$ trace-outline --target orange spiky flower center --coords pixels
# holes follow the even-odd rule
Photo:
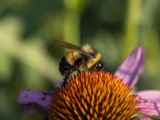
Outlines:
[[[69,80],[68,81],[65,86],[61,86],[55,93],[51,100],[51,102],[49,112],[49,119],[52,120],[58,120],[56,119],[65,120],[118,120],[133,120],[138,118],[134,115],[140,110],[136,108],[140,101],[136,100],[137,95],[131,95],[131,88],[129,88],[127,84],[125,84],[115,76],[107,72],[101,71],[97,72],[97,71],[88,72],[90,71],[86,72],[82,72],[78,74],[73,78]]]

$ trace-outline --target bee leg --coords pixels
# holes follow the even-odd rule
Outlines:
[[[85,69],[87,72],[89,68],[88,67],[87,62],[85,65]]]
[[[66,84],[71,72],[70,71],[66,73],[64,77],[63,87],[64,85],[65,87],[65,83]]]
[[[64,75],[64,80],[63,85],[64,87],[67,82],[70,76],[74,70],[78,69],[79,70],[78,67],[80,66],[80,62],[79,64],[74,66]],[[78,71],[78,72],[79,72],[80,71]]]

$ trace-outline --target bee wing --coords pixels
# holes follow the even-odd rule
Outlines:
[[[66,48],[78,51],[79,52],[84,55],[89,56],[87,57],[93,58],[93,56],[85,51],[81,49],[83,48],[80,47],[67,42],[56,40],[55,41],[56,44],[65,48]]]

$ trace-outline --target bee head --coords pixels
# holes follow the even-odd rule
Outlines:
[[[99,61],[93,66],[92,67],[91,69],[97,71],[103,70],[104,68],[104,64],[101,60]]]

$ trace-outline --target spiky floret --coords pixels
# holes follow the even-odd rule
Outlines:
[[[129,88],[127,84],[125,84],[115,76],[107,72],[102,71],[96,72],[98,71],[88,72],[82,72],[77,75],[73,78],[68,81],[65,86],[61,86],[55,93],[51,100],[51,102],[49,112],[49,119],[52,120],[62,119],[65,120],[97,120],[133,120],[138,118],[134,116],[139,110],[139,108],[136,108],[140,101],[136,100],[136,95],[131,95],[131,88]]]

